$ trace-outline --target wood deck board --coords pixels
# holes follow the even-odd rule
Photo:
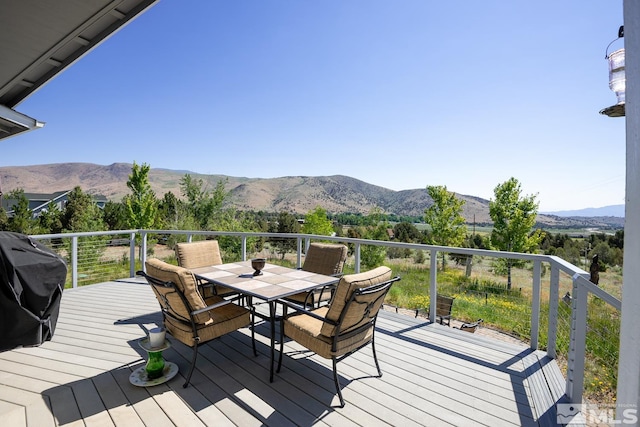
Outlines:
[[[32,392],[8,386],[2,386],[0,389],[0,400],[24,407],[24,415],[29,426],[41,426],[45,427],[56,425],[52,414],[50,400],[48,396],[36,392]],[[7,414],[10,416],[15,415],[12,410]],[[4,414],[0,412],[0,420],[3,420]]]
[[[104,371],[99,369],[61,361],[48,359],[44,357],[39,357],[38,354],[27,354],[21,353],[17,350],[6,352],[0,352],[0,365],[6,360],[15,362],[22,366],[19,372],[24,376],[29,377],[34,374],[34,371],[49,371],[46,375],[47,379],[58,384],[63,384],[68,381],[69,375],[79,379],[86,378],[99,374]]]
[[[67,386],[60,386],[47,390],[46,395],[50,398],[53,415],[58,425],[71,426],[84,426],[84,425],[72,388]]]
[[[191,385],[186,389],[181,388],[191,360],[191,349],[172,339],[173,346],[164,352],[165,358],[179,365],[180,373],[169,382],[155,387],[141,388],[128,383],[132,370],[143,365],[146,354],[138,345],[146,330],[161,322],[158,305],[149,287],[137,278],[88,286],[64,291],[60,314],[53,340],[39,347],[0,352],[0,419],[17,426],[67,425],[162,426],[277,426],[296,425],[347,426],[422,425],[435,426],[486,425],[490,426],[553,425],[555,402],[564,397],[563,379],[555,361],[545,359],[543,353],[394,313],[384,312],[379,315],[376,348],[383,375],[377,379],[371,349],[367,347],[339,363],[337,370],[347,406],[338,409],[330,361],[308,352],[294,342],[285,341],[283,370],[269,383],[269,325],[262,321],[256,325],[257,358],[253,355],[250,330],[245,328],[201,346]]]
[[[121,388],[127,399],[138,415],[148,426],[161,427],[170,427],[174,425],[158,404],[150,395],[146,388],[138,387],[125,387],[121,385]],[[126,384],[129,380],[129,376],[133,370],[124,367],[113,372],[114,377],[119,384]]]
[[[421,372],[424,370],[438,372],[445,372],[451,376],[458,376],[461,381],[464,376],[471,386],[474,381],[491,382],[495,387],[499,387],[509,390],[513,390],[512,382],[508,376],[521,377],[519,372],[515,371],[506,372],[500,369],[498,365],[491,366],[487,364],[467,363],[456,355],[440,351],[436,348],[429,348],[433,340],[430,336],[424,339],[425,345],[419,348],[414,345],[407,345],[401,340],[391,339],[379,343],[378,347],[379,357],[383,360],[402,361],[403,368]]]
[[[362,420],[371,417],[368,425],[374,425],[379,421],[367,413],[362,411],[355,405],[349,410],[339,413],[328,408],[335,396],[335,390],[333,380],[315,372],[308,375],[300,376],[298,381],[284,381],[277,373],[273,384],[268,383],[269,359],[266,353],[261,353],[256,359],[251,352],[248,341],[243,340],[237,344],[231,341],[243,337],[231,336],[222,339],[229,345],[219,349],[220,353],[229,358],[233,356],[230,348],[243,348],[246,355],[253,363],[243,364],[247,370],[247,374],[242,377],[243,383],[248,384],[256,378],[261,379],[264,385],[264,392],[268,395],[276,392],[280,397],[293,402],[301,408],[295,410],[302,411],[299,419],[295,417],[293,412],[285,410],[284,414],[298,424],[314,421],[319,425],[330,425],[343,426],[354,425],[350,417]],[[320,376],[324,381],[323,386],[318,387],[318,383],[313,380]],[[309,396],[303,400],[298,397],[303,393]]]
[[[115,379],[110,372],[106,372],[93,378],[94,385],[99,394],[101,399],[108,411],[115,425],[121,425],[126,424],[133,427],[144,427],[144,424],[135,411],[129,404],[128,400],[120,388]]]
[[[26,427],[26,416],[25,407],[22,405],[7,402],[0,400],[0,414],[2,414],[2,418],[3,424],[10,426],[19,427]]]

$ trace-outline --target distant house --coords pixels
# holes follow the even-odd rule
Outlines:
[[[46,211],[47,207],[51,201],[56,205],[58,209],[62,211],[65,207],[68,200],[68,196],[71,192],[71,189],[50,194],[40,193],[23,193],[29,202],[29,209],[33,211],[33,218],[38,217],[42,211]],[[13,214],[13,208],[17,203],[17,199],[4,198],[0,198],[1,206],[10,218]],[[107,201],[106,197],[101,195],[92,195],[98,207],[103,209]]]

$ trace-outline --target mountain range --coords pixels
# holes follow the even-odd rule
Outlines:
[[[575,210],[569,210],[549,212],[543,212],[541,213],[565,217],[573,217],[577,216],[584,217],[608,217],[606,216],[624,218],[625,214],[625,204],[620,204],[618,205],[613,205],[596,208],[587,208]]]
[[[219,180],[226,180],[226,188],[229,193],[228,203],[237,209],[273,212],[286,211],[302,215],[319,206],[332,213],[356,213],[367,214],[375,208],[401,216],[422,216],[432,202],[425,188],[397,191],[374,185],[344,175],[322,176],[293,176],[273,178],[251,178],[220,175],[205,175],[182,170],[152,168],[149,173],[149,181],[158,198],[162,198],[165,193],[171,192],[180,198],[180,181],[188,172],[193,178],[202,180],[206,189],[213,189]],[[105,195],[109,200],[120,201],[129,191],[126,184],[133,165],[126,163],[116,163],[106,166],[88,163],[62,163],[30,166],[0,167],[0,191],[8,192],[15,189],[21,189],[28,193],[52,193],[80,186],[86,193]],[[593,216],[568,215],[564,212],[538,214],[538,222],[546,227],[569,228],[599,228],[622,227],[625,219],[609,215],[599,216],[597,211],[589,211]],[[455,194],[464,201],[463,214],[468,224],[490,224],[488,200],[469,195]]]

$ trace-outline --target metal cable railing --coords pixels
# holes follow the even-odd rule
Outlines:
[[[72,233],[34,236],[66,259],[69,267],[67,287],[74,287],[133,276],[142,268],[147,257],[157,257],[171,261],[176,259],[172,249],[174,242],[217,238],[224,249],[225,261],[235,261],[260,256],[301,267],[304,250],[312,240],[343,242],[350,247],[349,271],[360,272],[362,266],[362,249],[368,247],[383,247],[395,255],[388,261],[397,274],[419,274],[423,285],[418,294],[399,302],[407,308],[421,308],[431,313],[431,321],[436,321],[435,295],[442,293],[456,298],[452,314],[454,318],[464,321],[473,321],[482,317],[489,326],[499,317],[502,331],[529,343],[530,348],[546,351],[549,357],[556,359],[566,373],[567,395],[572,402],[581,402],[583,394],[614,402],[617,367],[620,301],[589,281],[587,272],[557,257],[496,251],[299,234],[166,230],[124,230],[92,233]],[[513,260],[516,266],[511,269],[511,288],[507,286],[504,271],[505,260]],[[446,269],[441,271],[442,254],[445,254]],[[472,259],[470,265],[464,257]]]

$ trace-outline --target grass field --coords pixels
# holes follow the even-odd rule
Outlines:
[[[511,290],[506,290],[506,278],[493,273],[490,260],[474,260],[475,265],[471,277],[467,278],[462,267],[455,266],[452,261],[444,272],[439,271],[437,277],[439,294],[455,297],[452,312],[452,318],[467,322],[484,319],[482,324],[530,343],[531,328],[532,286],[532,273],[528,268],[513,270],[513,285]],[[611,404],[615,403],[615,392],[617,384],[617,373],[620,323],[619,312],[598,298],[591,296],[588,305],[584,397],[592,402]],[[387,261],[394,271],[403,278],[391,288],[387,303],[392,305],[412,309],[429,307],[429,293],[430,271],[426,265],[417,265],[407,259]],[[558,311],[556,347],[559,365],[566,371],[566,362],[569,346],[571,315],[570,306],[561,300]],[[539,350],[546,350],[548,342],[549,288],[549,271],[545,271],[542,281],[539,338]],[[621,293],[622,277],[616,270],[601,274],[600,284],[603,289],[619,298]],[[561,274],[560,298],[573,288],[571,278]]]

